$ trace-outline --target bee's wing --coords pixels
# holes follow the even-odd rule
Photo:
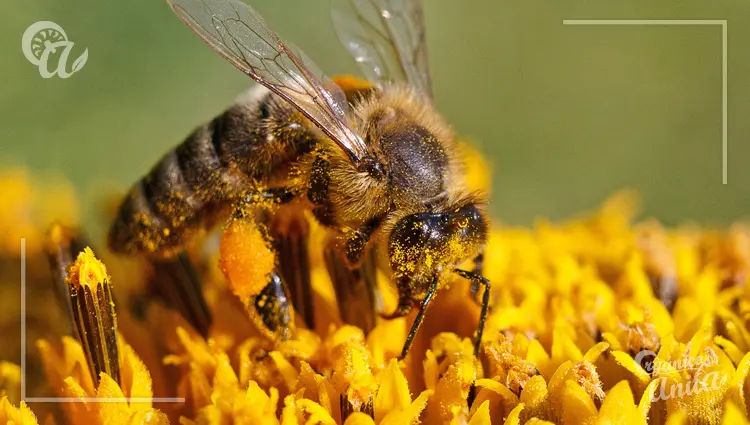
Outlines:
[[[421,0],[334,0],[332,15],[334,27],[341,41],[353,56],[368,79],[376,83],[387,81],[402,81],[407,82],[427,96],[432,97],[432,89],[429,68],[423,14]]]
[[[168,0],[174,12],[198,35],[217,52],[239,69],[292,104],[339,145],[356,164],[365,154],[365,145],[361,138],[353,131],[347,114],[348,104],[342,91],[326,77],[322,73],[317,66],[300,52],[295,53],[290,46],[284,43],[255,10],[238,0]]]

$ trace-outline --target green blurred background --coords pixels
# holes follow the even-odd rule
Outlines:
[[[750,108],[750,4],[747,0],[621,1],[478,1],[428,0],[425,5],[430,58],[438,105],[459,133],[474,140],[494,165],[493,215],[507,223],[526,224],[541,216],[557,219],[596,207],[608,195],[625,186],[641,192],[646,214],[674,224],[688,220],[724,224],[744,216],[750,206],[750,171],[745,164],[750,152],[748,117]],[[252,82],[202,44],[160,0],[103,1],[99,0],[4,0],[0,5],[0,120],[2,124],[1,166],[24,164],[33,170],[62,172],[79,188],[83,211],[89,218],[100,207],[98,195],[105,187],[126,188],[195,126],[218,113]],[[251,2],[284,37],[305,50],[328,74],[357,73],[357,67],[337,41],[329,23],[328,0],[255,0]],[[87,46],[90,56],[83,70],[69,79],[43,79],[21,53],[21,36],[30,23],[48,19],[61,25],[75,44],[74,58]],[[563,19],[728,19],[728,128],[729,138],[728,185],[722,185],[722,114],[721,29],[717,26],[563,26]]]

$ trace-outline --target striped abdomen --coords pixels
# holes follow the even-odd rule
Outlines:
[[[312,148],[313,135],[304,119],[284,101],[259,86],[251,90],[221,115],[194,130],[183,143],[165,155],[147,175],[134,185],[121,204],[118,215],[109,232],[109,246],[116,252],[169,254],[180,248],[188,239],[191,231],[229,204],[239,193],[253,183],[273,184],[272,179],[291,162]]]

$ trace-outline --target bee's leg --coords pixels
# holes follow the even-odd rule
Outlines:
[[[289,339],[293,334],[294,318],[293,311],[284,282],[277,272],[273,271],[270,275],[268,284],[263,288],[259,294],[251,298],[246,308],[253,311],[250,315],[251,319],[256,322],[256,326],[262,326],[276,336],[282,341]]]
[[[437,291],[439,279],[437,273],[433,278],[430,284],[425,297],[421,303],[419,311],[415,319],[407,336],[401,355],[399,356],[399,360],[403,360],[407,355],[414,339],[423,321],[427,309]],[[399,301],[400,306],[397,312],[397,314],[402,311],[402,305],[406,303],[403,301]]]
[[[258,294],[251,297],[246,306],[251,319],[267,336],[277,338],[282,341],[291,338],[294,332],[294,318],[295,310],[301,314],[308,326],[313,326],[313,316],[309,261],[307,247],[309,228],[305,217],[284,206],[295,198],[296,194],[291,188],[281,187],[261,190],[249,190],[244,193],[235,207],[234,220],[245,220],[252,211],[260,209],[259,218],[265,224],[263,232],[266,238],[270,240],[269,249],[273,250],[278,260],[276,268],[270,273],[268,282]],[[272,212],[266,208],[271,206],[283,206]],[[289,287],[289,281],[293,286]]]
[[[188,254],[183,251],[174,256],[166,258],[150,259],[153,272],[149,280],[149,288],[167,303],[177,309],[186,320],[203,336],[207,336],[211,322],[211,315],[202,292],[202,285],[199,277]]]
[[[482,336],[489,307],[490,295],[490,281],[482,276],[473,272],[459,269],[455,269],[455,272],[462,277],[471,281],[472,285],[476,282],[477,286],[480,284],[484,286],[485,290],[482,299],[482,305],[479,322],[477,329],[474,350],[474,355],[478,356],[481,345]]]
[[[375,324],[377,307],[376,290],[376,284],[375,247],[369,248],[365,258],[356,266],[350,265],[347,260],[347,256],[338,244],[336,238],[330,238],[325,248],[324,255],[327,269],[333,285],[339,307],[341,317],[344,323],[354,325],[362,329],[366,334],[374,328]]]
[[[175,306],[196,328],[202,335],[206,336],[211,322],[210,312],[203,297],[200,280],[191,263],[189,256],[184,252],[173,258],[152,260],[155,271],[155,287],[160,295]],[[295,198],[295,192],[286,187],[258,190],[253,189],[243,192],[235,206],[234,214],[236,218],[248,213],[247,208],[286,204]],[[272,275],[271,280],[262,293],[269,296],[278,292],[278,287],[284,288]],[[269,309],[265,314],[272,315]]]
[[[335,221],[328,196],[328,192],[330,181],[330,162],[322,155],[318,155],[313,163],[309,181],[310,186],[307,193],[307,198],[314,206],[312,211],[317,220],[324,226],[335,226]]]
[[[345,250],[346,252],[346,258],[349,263],[353,265],[358,264],[365,250],[365,248],[373,233],[380,225],[381,221],[381,217],[376,217],[357,229],[348,231]]]
[[[484,247],[482,247],[479,252],[475,257],[473,261],[474,265],[472,272],[476,275],[482,275],[484,266]],[[471,282],[470,293],[472,298],[475,302],[480,303],[479,295],[480,283],[478,279],[473,279],[469,281]]]
[[[288,289],[295,312],[301,315],[308,329],[315,329],[313,298],[313,292],[311,282],[311,274],[308,246],[309,235],[310,231],[307,218],[291,207],[280,209],[269,218],[269,229],[278,260],[277,271]]]
[[[269,188],[261,190],[252,189],[244,192],[240,198],[240,202],[239,206],[257,207],[261,207],[268,204],[279,205],[286,204],[293,200],[296,194],[291,188],[285,187],[279,187],[277,188]]]

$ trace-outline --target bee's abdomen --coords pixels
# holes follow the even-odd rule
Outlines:
[[[197,128],[183,143],[164,156],[146,176],[133,186],[121,204],[118,216],[110,230],[109,246],[116,252],[168,255],[180,248],[206,219],[229,206],[233,199],[252,183],[265,184],[279,168],[310,149],[312,137],[306,126],[294,121],[295,115],[286,104],[266,91],[262,96],[241,101],[210,122]]]
[[[187,228],[197,220],[209,199],[207,191],[200,186],[208,188],[210,180],[223,172],[222,167],[212,142],[212,123],[196,129],[185,142],[164,156],[148,174],[133,186],[121,204],[117,219],[110,230],[109,243],[112,249],[119,252],[152,252],[169,250],[179,245],[186,236]]]

